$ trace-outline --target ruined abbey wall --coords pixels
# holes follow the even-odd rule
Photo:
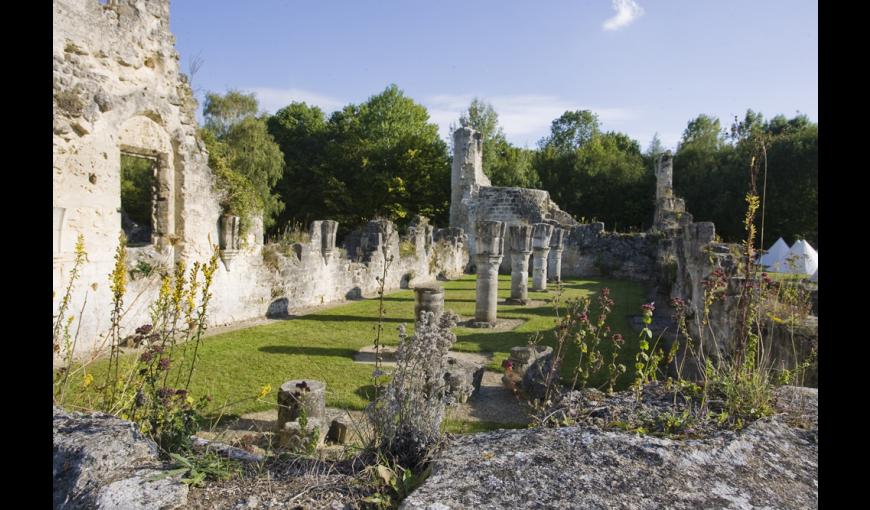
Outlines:
[[[314,233],[310,244],[294,245],[292,257],[263,255],[263,227],[256,220],[243,241],[226,230],[205,146],[196,136],[195,101],[187,80],[179,71],[179,58],[169,26],[169,0],[110,0],[103,5],[97,0],[55,0],[53,4],[53,309],[56,314],[70,279],[78,235],[83,235],[87,259],[74,286],[68,314],[78,317],[71,330],[78,331],[76,353],[88,353],[103,343],[113,301],[108,281],[121,231],[121,152],[155,160],[151,243],[128,249],[129,279],[125,296],[122,335],[150,321],[148,306],[156,297],[161,273],[170,272],[177,262],[208,261],[215,245],[221,244],[221,261],[214,277],[209,324],[224,324],[288,310],[355,297],[375,295],[384,254],[358,259],[335,250],[325,254],[321,235]],[[408,234],[415,244],[414,252],[401,258],[397,238],[385,250],[394,260],[385,286],[389,289],[442,276],[456,276],[468,259],[463,233],[446,233],[435,242],[432,227],[425,225]],[[370,254],[378,250],[379,240],[369,237]],[[142,267],[152,269],[147,277],[136,269]]]
[[[479,221],[502,221],[509,225],[527,225],[544,222],[565,228],[578,224],[571,215],[559,209],[558,205],[550,199],[549,191],[514,187],[502,187],[492,186],[482,169],[482,141],[479,133],[470,128],[460,127],[454,131],[454,153],[452,171],[452,196],[450,214],[450,226],[463,229],[467,233],[470,253],[474,253],[475,239],[474,225]],[[510,274],[510,238],[507,232],[504,239],[505,253],[501,265],[501,272]]]

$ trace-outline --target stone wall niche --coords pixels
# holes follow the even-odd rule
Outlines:
[[[335,252],[336,244],[336,237],[338,222],[333,220],[324,220],[321,224],[321,233],[322,253],[324,257],[328,259]]]
[[[237,257],[241,250],[240,229],[240,217],[228,214],[220,215],[219,222],[219,236],[220,256],[227,271],[230,271],[230,267],[233,260]]]

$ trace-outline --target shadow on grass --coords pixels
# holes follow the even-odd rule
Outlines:
[[[301,346],[271,345],[260,347],[258,350],[265,353],[289,355],[312,356],[337,357],[352,359],[357,352],[356,350],[344,348],[331,348],[323,347]]]
[[[378,316],[368,316],[362,315],[358,316],[346,315],[337,315],[313,314],[300,317],[298,317],[298,320],[302,321],[337,322],[378,322]],[[405,318],[391,318],[383,317],[382,321],[386,323],[408,323],[409,321],[413,321],[413,317]]]
[[[458,337],[454,349],[458,351],[464,351],[475,352],[470,346],[474,346],[478,347],[480,351],[491,352],[509,352],[512,347],[527,345],[530,337],[533,333],[525,332],[506,331],[508,332],[486,333],[479,333],[463,334]]]

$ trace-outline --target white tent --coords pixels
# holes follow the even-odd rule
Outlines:
[[[783,262],[784,267],[783,272],[798,274],[802,274],[811,275],[818,270],[818,253],[804,240],[799,240],[790,249]]]
[[[813,274],[810,279],[810,281],[817,282],[818,280],[818,268]]]
[[[775,271],[781,271],[785,269],[785,264],[782,262],[790,248],[781,236],[771,247],[767,252],[759,258],[758,263],[766,268]]]

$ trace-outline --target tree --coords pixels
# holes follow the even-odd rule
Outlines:
[[[246,118],[256,116],[258,112],[258,103],[254,94],[245,94],[237,90],[230,90],[223,96],[210,92],[206,94],[203,112],[205,120],[204,127],[214,133],[219,139],[227,135],[230,128]]]
[[[697,221],[713,221],[723,240],[736,242],[742,239],[744,233],[742,221],[745,204],[744,198],[749,188],[750,177],[748,171],[752,157],[758,155],[757,149],[763,141],[767,154],[767,176],[765,188],[763,175],[758,175],[757,191],[764,194],[764,243],[781,236],[793,242],[797,237],[805,238],[817,246],[817,229],[818,127],[803,114],[791,119],[778,115],[765,122],[763,114],[748,110],[742,119],[736,117],[728,138],[731,143],[724,143],[717,119],[703,115],[689,122],[674,160],[674,185],[676,194],[685,198],[687,207]],[[756,220],[760,229],[761,214]]]
[[[271,227],[277,214],[283,209],[283,204],[278,196],[272,193],[272,188],[283,174],[284,158],[280,149],[268,131],[265,119],[256,117],[258,106],[254,94],[246,95],[233,90],[222,96],[212,93],[207,94],[204,111],[205,126],[201,131],[201,136],[210,154],[208,163],[215,173],[219,189],[223,192],[222,206],[225,212],[242,216],[243,227],[248,225],[252,214],[262,213],[265,228]]]
[[[308,221],[329,218],[338,220],[344,232],[378,216],[389,218],[401,224],[409,222],[414,214],[427,215],[437,223],[445,221],[449,208],[450,186],[450,165],[446,145],[438,134],[438,126],[429,121],[428,111],[408,97],[394,84],[359,105],[351,104],[334,113],[325,121],[319,109],[295,102],[269,118],[270,130],[283,148],[287,171],[278,188],[288,206],[281,218],[282,222]]]
[[[614,229],[640,228],[651,223],[653,211],[654,181],[651,170],[646,166],[638,143],[622,133],[611,132],[601,133],[596,114],[589,111],[566,112],[552,123],[550,134],[539,142],[540,149],[535,155],[533,163],[541,179],[542,186],[561,207],[576,217],[604,220]]]
[[[658,159],[666,151],[659,137],[658,133],[655,133],[652,138],[646,151],[644,154],[644,156],[654,161]]]
[[[557,119],[552,122],[550,135],[544,138],[539,142],[538,146],[552,148],[560,152],[567,152],[580,148],[600,132],[600,125],[597,115],[588,110],[579,110],[575,111],[567,111]]]
[[[287,205],[277,220],[277,226],[281,228],[290,223],[299,222],[307,226],[312,220],[327,218],[329,211],[325,195],[336,190],[335,184],[331,182],[324,160],[324,146],[329,143],[329,130],[324,112],[316,106],[309,106],[303,102],[295,102],[279,110],[267,120],[268,129],[278,144],[284,156],[285,169],[282,177],[276,185],[275,190]]]
[[[508,142],[502,128],[498,122],[498,116],[492,105],[478,98],[474,98],[466,111],[461,114],[459,122],[462,127],[470,127],[481,133],[483,144],[482,170],[490,179],[493,186],[508,186],[534,188],[540,184],[537,174],[531,164],[533,152],[528,150],[516,147]],[[451,140],[454,128],[451,124],[450,135]]]
[[[473,98],[471,103],[468,108],[460,117],[459,121],[461,126],[466,127],[470,127],[481,133],[484,144],[499,139],[504,139],[503,129],[498,124],[498,116],[493,107],[487,103],[478,98]]]

